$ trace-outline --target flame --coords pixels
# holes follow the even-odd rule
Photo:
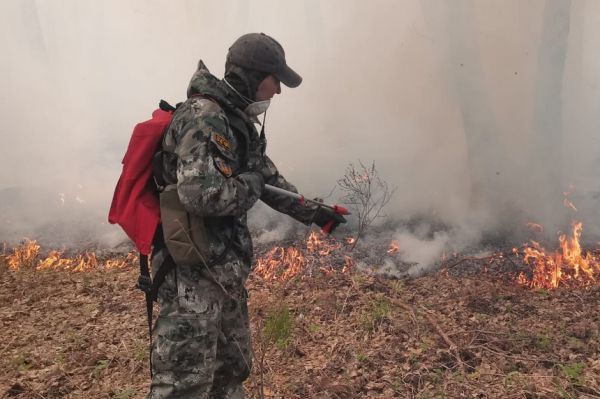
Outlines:
[[[399,245],[397,241],[396,240],[392,240],[390,244],[389,248],[387,251],[388,254],[392,254],[398,252],[399,250]]]
[[[26,240],[19,246],[13,249],[9,255],[3,255],[2,260],[8,265],[9,269],[16,271],[23,267],[34,267],[37,271],[48,270],[68,270],[76,272],[88,271],[100,268],[108,269],[123,268],[136,262],[137,256],[135,253],[131,252],[125,256],[118,256],[101,261],[98,258],[95,252],[86,252],[78,254],[73,257],[65,257],[61,251],[55,250],[50,250],[45,258],[40,259],[40,246],[35,240]]]
[[[345,261],[344,265],[342,269],[342,273],[346,273],[350,271],[350,269],[354,267],[354,263],[353,259],[349,256],[344,256]]]
[[[104,262],[104,267],[108,269],[121,269],[131,265],[138,263],[138,255],[134,252],[130,252],[124,257],[119,257],[108,259]]]
[[[538,242],[533,241],[524,248],[524,262],[533,267],[532,277],[528,278],[522,271],[517,278],[517,282],[522,285],[534,288],[555,289],[562,285],[571,286],[586,286],[596,283],[596,278],[600,272],[600,260],[588,251],[583,254],[580,241],[584,225],[580,222],[573,222],[572,227],[572,234],[568,237],[564,234],[559,236],[560,250],[549,254]]]
[[[284,247],[275,247],[262,257],[258,259],[256,263],[255,272],[261,275],[267,280],[288,279],[296,275],[305,268],[306,260],[299,250],[294,247],[282,248]],[[285,269],[281,268],[280,265],[286,265]]]
[[[337,250],[342,246],[338,243],[330,244],[325,243],[322,239],[322,235],[314,231],[309,235],[306,246],[309,252],[316,252],[320,255],[325,256],[329,255],[333,251]]]
[[[351,244],[350,245],[355,243],[356,241],[356,239],[352,237],[348,236],[350,237],[345,237],[344,240],[347,244]]]
[[[254,272],[267,280],[288,280],[301,274],[315,270],[319,270],[325,274],[329,275],[335,273],[337,269],[332,266],[334,258],[331,256],[342,248],[342,244],[331,238],[326,239],[322,233],[313,230],[305,243],[306,251],[292,246],[286,248],[277,246],[271,249],[265,254],[257,259]],[[353,267],[353,262],[352,258],[348,256],[344,256],[344,264],[342,268],[342,272],[346,272]]]
[[[61,252],[54,250],[47,255],[46,259],[40,261],[36,269],[38,270],[51,269],[64,268],[68,266],[71,260],[69,259],[63,259]]]
[[[18,270],[22,266],[28,266],[33,264],[39,253],[40,245],[34,240],[30,240],[26,239],[21,245],[13,249],[11,254],[5,257],[5,262],[11,270]]]

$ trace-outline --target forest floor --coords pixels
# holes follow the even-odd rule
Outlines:
[[[249,304],[255,355],[253,373],[245,385],[249,398],[600,398],[600,284],[578,289],[532,290],[516,284],[514,279],[483,271],[459,276],[448,273],[398,280],[351,270],[347,272],[316,272],[309,278],[296,277],[285,281],[268,281],[254,273],[248,282]],[[138,275],[135,263],[123,268],[99,268],[78,272],[66,270],[39,270],[29,265],[13,271],[0,260],[0,398],[144,398],[149,383],[147,326],[143,294],[133,287]]]

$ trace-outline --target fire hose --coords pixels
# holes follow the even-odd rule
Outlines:
[[[349,209],[339,205],[329,205],[324,203],[317,200],[309,199],[305,198],[303,195],[286,190],[281,188],[266,184],[265,187],[266,190],[272,193],[286,196],[297,200],[300,205],[307,203],[309,203],[332,210],[335,213],[344,216],[352,214],[347,210]],[[321,229],[325,234],[330,234],[334,226],[335,221],[331,220],[324,225]]]

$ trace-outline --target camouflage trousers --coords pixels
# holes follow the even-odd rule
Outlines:
[[[242,382],[249,376],[252,356],[247,305],[247,295],[244,284],[251,267],[231,252],[222,263],[212,267],[209,275],[203,266],[178,266],[168,274],[158,293],[160,309],[153,331],[153,344],[151,352],[153,375],[150,392],[146,399],[241,399],[245,398]]]

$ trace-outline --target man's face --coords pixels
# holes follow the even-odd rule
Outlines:
[[[276,94],[280,94],[281,90],[280,83],[278,79],[272,75],[268,75],[259,85],[257,89],[256,97],[256,101],[262,101],[269,100]]]

